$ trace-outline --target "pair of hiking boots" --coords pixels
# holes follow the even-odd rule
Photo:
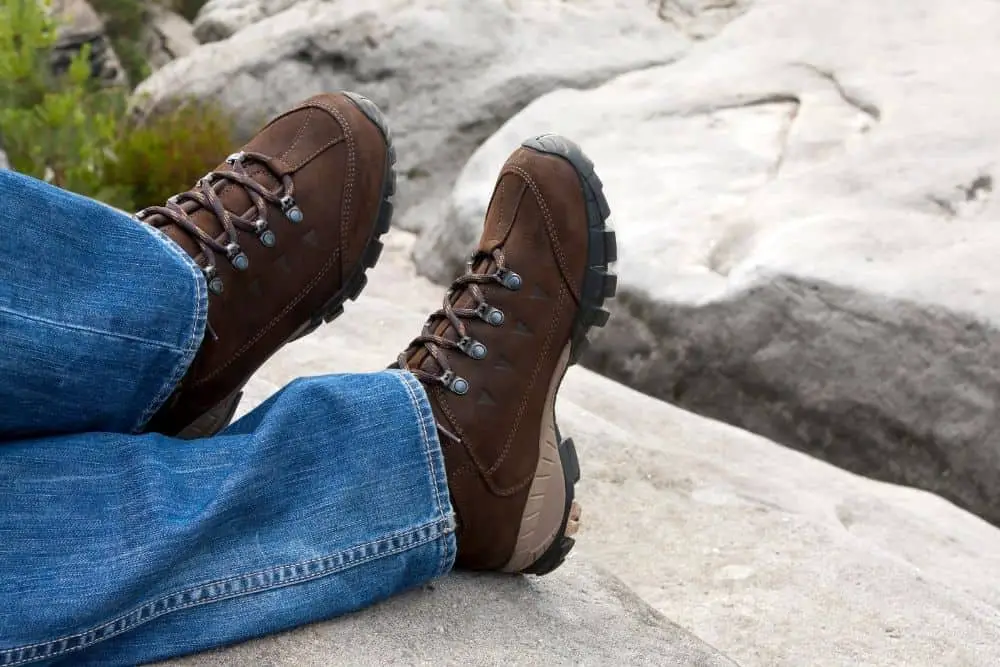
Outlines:
[[[572,440],[563,440],[555,421],[554,402],[565,371],[584,351],[587,331],[608,321],[602,302],[615,294],[616,278],[607,268],[616,256],[615,235],[604,224],[610,212],[592,165],[573,142],[548,134],[525,141],[501,169],[480,240],[466,272],[447,291],[442,308],[430,315],[421,333],[399,357],[394,367],[413,373],[425,386],[436,420],[457,522],[458,568],[546,574],[560,565],[572,547],[580,513],[573,496],[580,469]],[[345,300],[357,298],[382,250],[380,236],[389,230],[395,186],[395,154],[386,122],[374,103],[352,92],[314,96],[271,121],[260,133],[190,190],[138,213],[136,218],[160,230],[192,256],[204,272],[209,294],[208,330],[196,358],[171,397],[148,424],[148,430],[188,438],[212,435],[230,422],[248,378],[278,349],[342,314]]]

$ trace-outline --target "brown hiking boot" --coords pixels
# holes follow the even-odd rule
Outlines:
[[[431,315],[422,333],[400,357],[396,365],[412,372],[425,384],[435,414],[458,524],[457,567],[545,574],[559,566],[573,545],[580,512],[574,501],[574,483],[579,480],[579,464],[572,440],[562,440],[555,421],[554,404],[563,375],[582,353],[590,326],[604,326],[609,316],[601,305],[616,292],[616,278],[607,268],[616,258],[615,234],[604,225],[610,212],[592,164],[576,145],[564,138],[548,135],[526,141],[508,160],[498,179],[481,239],[466,274],[455,281],[445,298],[444,307]]]
[[[248,143],[188,191],[138,213],[137,218],[161,230],[195,259],[205,274],[209,291],[208,326],[200,350],[175,392],[149,423],[146,430],[187,437],[209,436],[227,425],[241,397],[241,389],[255,371],[282,346],[340,315],[345,301],[357,297],[366,283],[365,270],[374,266],[383,248],[378,237],[389,230],[395,186],[395,154],[385,120],[375,104],[357,94],[345,93],[314,96],[273,120]]]

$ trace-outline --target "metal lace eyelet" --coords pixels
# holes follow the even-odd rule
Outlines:
[[[202,267],[202,270],[206,280],[208,289],[214,294],[221,295],[224,289],[224,285],[222,279],[217,276],[215,267],[213,266]]]
[[[463,395],[467,394],[470,388],[468,381],[463,378],[458,376],[453,371],[447,370],[439,378],[440,382],[449,390],[458,395]]]
[[[505,317],[503,312],[498,309],[492,307],[485,303],[481,303],[477,308],[476,313],[478,317],[492,326],[499,327],[504,323]]]
[[[270,248],[276,246],[276,236],[272,230],[268,229],[268,224],[266,220],[262,218],[260,218],[255,221],[254,225],[255,231],[262,245]]]
[[[227,256],[232,264],[237,270],[242,271],[246,270],[249,265],[249,259],[245,253],[241,249],[239,245],[235,243],[230,243],[226,248]]]
[[[511,291],[517,291],[521,289],[523,281],[521,277],[516,273],[507,269],[500,269],[496,272],[496,276],[499,282],[507,289]]]
[[[239,152],[231,154],[225,160],[228,165],[234,166],[238,163],[243,162],[246,156],[245,152],[239,150]]]
[[[458,343],[459,349],[472,359],[481,360],[485,358],[487,354],[487,349],[484,344],[466,336],[461,339]]]
[[[280,200],[280,206],[284,214],[294,225],[302,222],[305,216],[297,205],[294,199],[290,195],[285,195]]]

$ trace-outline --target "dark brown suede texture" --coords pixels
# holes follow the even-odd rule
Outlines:
[[[566,160],[521,147],[509,159],[500,173],[487,214],[474,273],[489,274],[497,268],[493,252],[500,250],[506,267],[520,276],[523,284],[515,291],[496,281],[478,285],[485,302],[504,313],[504,322],[498,327],[477,318],[462,319],[466,336],[485,345],[487,352],[481,360],[455,349],[441,350],[455,375],[468,381],[469,391],[462,396],[433,381],[425,382],[439,427],[452,499],[458,519],[458,568],[500,570],[511,558],[522,522],[522,517],[539,458],[539,444],[547,396],[554,378],[558,383],[566,366],[559,361],[571,338],[587,262],[588,238],[584,198],[578,174]],[[430,375],[441,375],[441,367],[423,346],[409,348],[403,365]],[[449,320],[432,316],[433,333],[454,342],[461,337]],[[461,289],[451,296],[453,308],[476,308],[476,300],[469,288]]]
[[[275,237],[274,247],[267,247],[252,233],[241,232],[239,244],[249,261],[246,270],[237,270],[225,256],[215,257],[217,274],[225,287],[220,294],[209,294],[208,328],[199,352],[174,393],[148,425],[148,430],[174,435],[238,390],[274,352],[304,331],[333,301],[343,301],[346,283],[362,269],[362,260],[379,218],[388,158],[387,143],[378,126],[343,94],[329,94],[313,97],[271,121],[242,150],[269,156],[279,173],[251,161],[247,164],[252,178],[274,192],[279,189],[281,176],[291,176],[295,202],[302,213],[302,221],[294,224],[278,205],[267,202],[266,220]],[[244,186],[224,178],[230,167],[225,162],[217,168],[217,191],[227,211],[242,216],[254,206]],[[183,206],[197,226],[218,240],[225,237],[216,213],[188,200]],[[188,232],[159,220],[159,227],[204,266],[206,261]]]

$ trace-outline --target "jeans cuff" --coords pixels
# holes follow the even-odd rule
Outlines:
[[[139,223],[140,227],[145,230],[162,245],[165,250],[181,260],[190,270],[194,287],[191,294],[192,309],[191,324],[186,344],[183,348],[172,371],[166,375],[163,383],[132,428],[132,433],[138,433],[163,405],[171,395],[189,368],[201,346],[207,325],[208,294],[207,285],[203,272],[191,257],[159,230],[147,224]]]
[[[389,371],[398,377],[406,389],[412,406],[417,416],[419,428],[427,459],[429,472],[435,489],[435,498],[438,514],[448,520],[449,526],[447,533],[441,541],[442,547],[441,560],[437,576],[445,574],[453,568],[457,550],[457,544],[454,532],[456,527],[455,515],[451,500],[443,454],[439,439],[435,417],[424,387],[413,374],[406,371]]]

